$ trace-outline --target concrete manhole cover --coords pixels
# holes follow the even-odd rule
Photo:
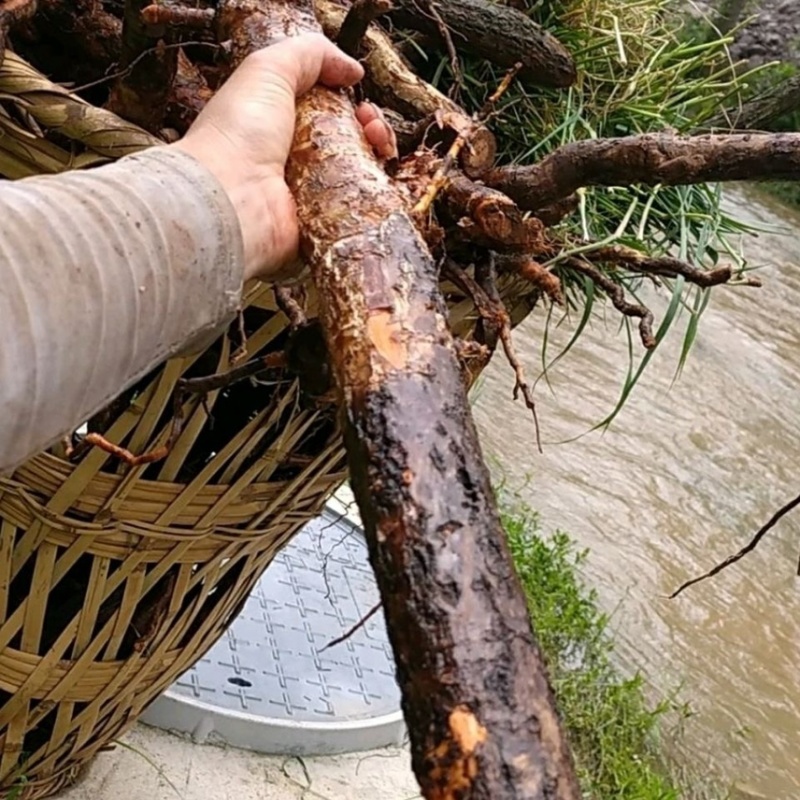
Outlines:
[[[241,614],[213,649],[148,709],[141,721],[158,727],[191,734],[197,741],[215,741],[266,753],[294,755],[318,755],[357,751],[400,743],[405,736],[394,664],[382,613],[376,614],[345,642],[323,651],[324,647],[356,625],[379,601],[362,533],[356,526],[331,508],[303,529],[275,559],[247,601]]]

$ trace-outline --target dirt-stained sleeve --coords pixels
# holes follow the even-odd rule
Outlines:
[[[0,183],[0,472],[9,471],[77,426],[163,360],[221,328],[234,317],[240,302],[244,268],[242,236],[235,211],[214,178],[191,156],[163,146],[91,171]]]

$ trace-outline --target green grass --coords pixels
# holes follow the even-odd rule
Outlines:
[[[766,182],[759,185],[759,189],[777,198],[785,204],[796,208],[800,208],[800,184],[793,182],[781,182]]]
[[[566,91],[513,84],[493,122],[502,154],[501,162],[533,163],[563,144],[579,140],[669,130],[686,133],[717,113],[719,108],[734,105],[755,73],[737,74],[727,49],[732,39],[678,29],[671,0],[527,0],[525,7],[531,18],[553,32],[575,57],[579,79]],[[654,255],[672,254],[701,268],[730,262],[738,273],[749,268],[738,246],[738,235],[751,230],[721,210],[721,193],[717,187],[700,185],[684,187],[596,187],[580,192],[581,208],[555,231],[564,241],[561,256],[547,264],[558,274],[565,289],[569,315],[575,319],[579,333],[565,348],[554,354],[547,335],[542,344],[542,367],[544,374],[565,356],[591,318],[604,314],[604,294],[583,275],[564,266],[563,256],[616,242]],[[663,290],[671,300],[656,327],[657,347],[669,334],[683,336],[676,374],[681,372],[697,336],[699,319],[708,304],[708,291],[678,280],[663,280]],[[468,108],[480,107],[504,73],[478,59],[461,58],[465,80],[461,95]],[[606,428],[622,409],[654,354],[643,350],[630,317],[622,318],[631,341],[628,372],[618,402],[596,426]],[[606,274],[635,298],[647,278],[612,266]],[[426,76],[446,91],[453,82],[447,58],[432,57]],[[548,321],[559,324],[562,314],[552,314]]]
[[[774,62],[767,65],[738,80],[739,94],[736,98],[737,102],[744,102],[773,88],[781,82],[797,74],[799,68],[793,64],[782,62]],[[691,20],[684,27],[681,34],[681,40],[688,46],[714,41],[716,37],[714,28],[707,19],[696,18]],[[758,184],[759,190],[764,191],[791,206],[800,207],[800,183],[785,181],[771,181]],[[789,132],[800,132],[800,109],[787,114],[775,121],[771,128],[776,131]],[[740,24],[744,24],[748,18],[744,18]]]
[[[528,598],[532,618],[549,670],[557,698],[575,754],[584,796],[605,800],[723,800],[728,794],[701,783],[677,777],[659,743],[659,733],[669,717],[686,710],[672,699],[666,699],[654,707],[648,702],[642,677],[625,678],[614,665],[613,642],[608,630],[608,617],[599,610],[595,593],[584,586],[579,573],[588,553],[577,550],[569,537],[560,531],[547,538],[541,537],[537,515],[517,505],[503,516],[517,570]]]

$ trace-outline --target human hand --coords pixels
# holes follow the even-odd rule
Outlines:
[[[283,176],[294,134],[296,98],[318,83],[334,88],[353,85],[363,77],[363,68],[321,35],[308,34],[291,38],[249,55],[209,103],[183,138],[171,146],[193,155],[215,175],[232,201],[240,222],[245,247],[245,279],[275,280],[297,260],[299,234],[295,203]],[[370,143],[379,156],[386,158],[396,155],[396,138],[377,108],[369,104],[361,104],[356,114]]]

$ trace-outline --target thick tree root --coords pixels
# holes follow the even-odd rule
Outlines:
[[[736,180],[800,180],[800,133],[781,134],[752,134],[710,135],[681,137],[665,134],[649,134],[613,139],[600,139],[575,142],[560,148],[539,162],[529,166],[496,168],[481,177],[488,185],[504,192],[522,208],[536,211],[569,196],[582,187],[642,184],[678,185]]]
[[[532,631],[525,601],[513,569],[468,406],[454,343],[448,329],[438,288],[438,271],[408,212],[411,199],[401,186],[391,181],[367,151],[348,98],[317,88],[300,100],[294,149],[286,175],[297,201],[305,253],[320,294],[325,298],[322,319],[342,400],[351,471],[394,648],[416,774],[426,798],[518,798],[579,798],[568,750]],[[271,41],[274,35],[313,30],[310,5],[238,1],[223,4],[222,31],[234,44],[234,61]],[[349,214],[331,215],[330,208],[349,208]]]
[[[435,3],[436,15],[421,13],[417,0],[394,0],[396,10],[392,16],[400,27],[407,27],[435,36],[441,36],[441,23],[452,33],[461,50],[506,68],[510,68],[520,61],[522,65],[520,76],[523,81],[539,86],[568,87],[575,82],[577,75],[574,62],[568,51],[554,36],[516,9],[499,5],[488,0],[446,0]]]

